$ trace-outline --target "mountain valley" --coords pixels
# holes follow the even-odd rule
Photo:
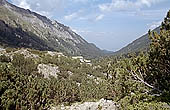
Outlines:
[[[170,9],[168,12],[164,20],[160,26],[144,35],[123,48],[116,52],[112,52],[98,48],[93,43],[89,43],[76,33],[69,27],[56,21],[26,9],[18,7],[4,0],[0,0],[0,110],[170,110],[170,30]]]

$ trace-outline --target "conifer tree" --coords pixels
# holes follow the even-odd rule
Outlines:
[[[162,23],[159,34],[155,32],[150,32],[149,30],[149,35],[152,42],[151,41],[149,56],[148,67],[149,71],[148,74],[149,74],[146,79],[146,80],[152,84],[157,88],[161,90],[170,90],[170,10]]]

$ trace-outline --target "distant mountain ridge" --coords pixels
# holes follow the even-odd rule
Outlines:
[[[21,47],[32,48],[40,50],[47,50],[58,51],[71,55],[81,55],[85,57],[89,57],[92,58],[104,55],[104,52],[97,47],[93,44],[89,43],[82,38],[81,36],[74,32],[68,27],[56,21],[51,20],[46,17],[31,11],[27,9],[20,8],[7,2],[6,0],[0,0],[0,43],[3,44],[14,47]]]
[[[119,50],[113,53],[113,55],[121,55],[129,53],[143,51],[147,51],[149,47],[151,41],[150,40],[148,36],[148,33],[140,37],[131,43]],[[156,28],[152,31],[154,31],[159,33],[160,31],[160,26]]]

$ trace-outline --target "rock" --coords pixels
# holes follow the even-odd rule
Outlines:
[[[70,71],[66,72],[70,75],[68,76],[72,76],[74,73]]]
[[[53,56],[63,57],[62,56],[64,57],[64,54],[60,52],[56,52],[48,51],[47,54]]]
[[[6,50],[2,48],[0,48],[0,55],[2,55],[6,53]]]
[[[22,49],[12,52],[6,54],[7,56],[11,56],[11,59],[13,59],[13,56],[16,54],[20,54],[24,55],[25,58],[32,58],[36,59],[41,58],[37,55],[32,53],[27,49],[21,48]]]
[[[50,76],[52,76],[56,78],[59,76],[56,74],[60,72],[58,68],[58,66],[50,64],[39,64],[37,68],[38,68],[38,72],[44,75],[44,78],[48,78],[48,80]]]
[[[28,49],[19,49],[21,50],[16,51],[13,53],[11,54],[20,54],[24,55],[25,58],[39,58],[39,56],[30,52]]]
[[[116,105],[112,100],[108,100],[102,99],[97,102],[85,102],[81,104],[80,103],[76,103],[70,106],[63,106],[63,105],[56,107],[52,107],[52,109],[50,110],[117,110]]]

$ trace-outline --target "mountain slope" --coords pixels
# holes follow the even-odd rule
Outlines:
[[[121,49],[120,50],[113,53],[115,55],[125,54],[133,52],[146,51],[147,51],[149,46],[150,42],[148,35],[148,33],[139,38],[134,41]],[[156,28],[152,31],[154,31],[159,32],[160,28],[160,26]]]
[[[87,57],[95,57],[103,55],[103,52],[93,44],[91,44],[86,41],[79,35],[74,32],[68,27],[56,21],[52,21],[44,16],[42,16],[34,12],[20,8],[9,3],[5,0],[0,0],[0,43],[5,44],[9,46],[16,47],[21,47],[32,48],[41,50],[45,50],[60,51],[67,54],[72,55],[81,55]]]

